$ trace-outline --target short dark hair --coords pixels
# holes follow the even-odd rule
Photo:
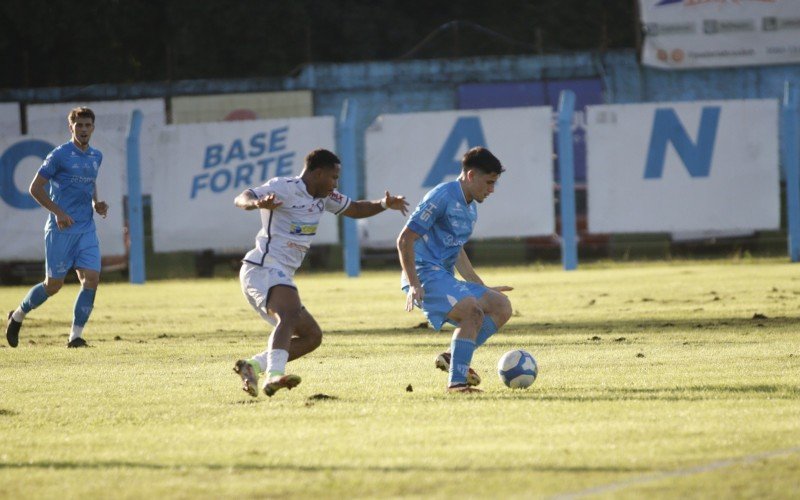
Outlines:
[[[333,152],[323,149],[316,149],[308,154],[305,159],[305,168],[310,171],[320,168],[331,168],[341,164],[340,160]]]
[[[463,157],[462,162],[462,170],[466,171],[475,168],[486,174],[496,173],[498,175],[505,171],[499,160],[487,149],[483,147],[474,147],[467,152]]]
[[[68,120],[70,124],[74,124],[80,118],[90,118],[94,124],[95,120],[95,114],[90,108],[86,107],[76,107],[71,110],[68,115]]]

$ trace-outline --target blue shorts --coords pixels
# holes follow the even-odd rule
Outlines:
[[[60,231],[46,231],[45,238],[46,273],[48,277],[57,278],[63,278],[71,268],[91,270],[101,272],[101,258],[98,239],[95,231],[80,233],[64,233]]]
[[[485,285],[459,280],[452,274],[440,269],[435,271],[426,270],[420,273],[420,278],[424,291],[423,301],[421,308],[426,317],[433,327],[438,331],[446,322],[458,326],[452,321],[447,319],[447,315],[457,303],[468,297],[481,298],[489,289]],[[403,290],[407,292],[409,286],[404,286]]]

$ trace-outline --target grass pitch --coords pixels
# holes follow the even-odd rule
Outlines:
[[[304,302],[326,332],[322,348],[288,366],[304,380],[297,389],[254,399],[242,392],[232,362],[262,350],[268,337],[266,326],[248,307],[234,279],[102,285],[85,335],[92,349],[65,349],[76,285],[68,286],[25,320],[19,348],[0,347],[0,498],[216,498],[399,497],[438,498],[719,497],[798,498],[800,488],[800,267],[774,261],[593,265],[569,274],[551,266],[478,269],[489,285],[511,284],[514,315],[508,325],[475,354],[473,365],[482,375],[485,393],[474,396],[445,394],[446,375],[433,368],[434,357],[448,345],[450,334],[419,328],[421,313],[406,314],[396,272],[370,272],[355,280],[336,274],[300,274],[297,280]],[[539,379],[529,390],[514,391],[504,388],[493,371],[500,354],[515,347],[530,350],[539,362]],[[0,302],[9,310],[24,296],[27,287],[0,287]]]

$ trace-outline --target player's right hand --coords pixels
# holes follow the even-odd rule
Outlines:
[[[61,230],[70,227],[74,222],[70,216],[66,214],[56,214],[56,221],[57,227]]]
[[[417,287],[413,286],[410,286],[407,293],[406,311],[411,312],[415,306],[421,308],[422,303],[424,296],[424,290],[421,286]]]
[[[273,193],[263,197],[255,200],[255,207],[262,209],[271,210],[280,206],[283,202],[277,199],[274,193]]]

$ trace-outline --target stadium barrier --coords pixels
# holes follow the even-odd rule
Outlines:
[[[587,108],[589,232],[593,233],[660,232],[707,234],[779,228],[778,107],[774,99],[593,106]],[[128,113],[127,137],[99,129],[92,143],[106,153],[105,165],[124,165],[126,157],[133,170],[139,152],[143,158],[141,184],[152,184],[155,251],[220,249],[240,251],[257,229],[257,222],[237,212],[230,201],[243,189],[277,175],[296,175],[302,167],[301,157],[316,146],[337,150],[347,165],[354,165],[356,102],[349,101],[336,121],[329,117],[252,121],[145,127]],[[380,115],[365,132],[365,198],[380,198],[386,188],[405,195],[413,206],[435,183],[456,178],[460,156],[468,148],[483,144],[495,152],[510,169],[503,176],[496,195],[481,207],[481,217],[475,229],[476,238],[512,238],[553,235],[556,230],[552,169],[552,119],[550,107],[478,109]],[[6,240],[0,248],[0,259],[35,258],[41,251],[39,240],[42,217],[15,181],[30,177],[48,150],[64,140],[30,136],[4,137],[0,149],[3,159],[3,231],[20,237]],[[368,220],[360,246],[358,231],[345,229],[345,267],[349,275],[358,276],[361,247],[385,245],[391,249],[404,220],[389,214]],[[795,238],[799,197],[794,194],[797,134],[797,89],[788,85],[781,112],[790,232]],[[569,116],[569,93],[563,92],[559,118],[559,161],[566,162],[570,157],[569,138],[574,122]],[[570,226],[570,175],[565,162],[560,169],[561,208],[559,226]],[[123,207],[122,176],[101,175],[101,190],[115,206]],[[103,252],[125,252],[123,220],[98,226],[115,229],[103,241]],[[317,242],[323,244],[340,242],[336,223],[322,222]],[[129,225],[142,191],[137,193],[135,176],[128,179]],[[356,176],[351,172],[343,176],[342,190],[356,195],[356,186],[344,184]],[[11,250],[10,243],[22,241],[31,248]],[[142,248],[141,237],[131,234],[133,248]],[[790,240],[790,252],[795,262],[797,239]],[[567,239],[562,228],[561,248],[566,256]],[[41,151],[30,149],[37,140],[44,141]],[[563,256],[565,269],[578,264]],[[158,158],[158,168],[146,167],[152,158]],[[143,283],[144,262],[135,277]]]
[[[800,90],[797,85],[786,82],[781,114],[782,124],[781,128],[782,134],[782,151],[783,155],[782,162],[786,184],[786,196],[787,216],[789,237],[787,238],[788,250],[791,261],[796,263],[800,258],[800,145]]]

